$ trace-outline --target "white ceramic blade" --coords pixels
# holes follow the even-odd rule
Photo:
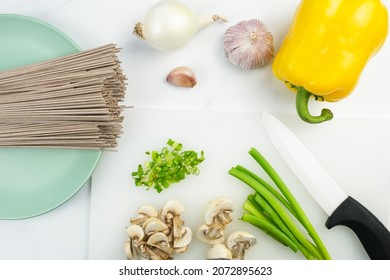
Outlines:
[[[388,230],[390,231],[390,204],[389,202],[388,211],[387,226]]]
[[[284,160],[311,195],[329,216],[333,213],[333,211],[348,197],[345,193],[323,168],[297,137],[280,121],[268,113],[263,113],[263,122],[266,130],[273,144]]]

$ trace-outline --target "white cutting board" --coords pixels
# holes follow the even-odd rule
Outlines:
[[[235,207],[233,214],[234,220],[226,229],[226,235],[235,230],[246,230],[257,236],[258,244],[247,252],[246,259],[305,259],[300,253],[295,253],[278,243],[256,228],[239,220],[242,214],[242,206],[246,196],[253,191],[228,173],[229,169],[239,163],[271,181],[247,152],[252,146],[261,151],[282,177],[303,207],[328,249],[333,259],[369,259],[353,232],[343,226],[339,226],[329,230],[325,228],[326,215],[309,195],[282,160],[264,132],[260,113],[241,113],[182,111],[147,109],[128,109],[125,113],[124,128],[125,134],[120,138],[118,152],[104,152],[100,163],[92,178],[89,259],[125,259],[123,245],[126,240],[125,228],[129,223],[129,218],[137,216],[137,209],[143,204],[150,203],[159,208],[169,199],[176,199],[182,202],[186,209],[182,216],[185,222],[194,232],[203,222],[204,209],[207,203],[217,197],[225,197],[233,200]],[[303,122],[294,115],[277,115],[286,125],[290,127],[345,191],[370,209],[382,222],[386,223],[390,198],[390,120],[376,119],[352,119],[336,118],[329,122],[317,125],[311,125]],[[135,187],[131,175],[138,165],[149,158],[143,153],[150,150],[160,150],[169,138],[182,142],[185,149],[204,150],[206,159],[200,166],[200,176],[188,176],[184,181],[170,187],[159,194],[152,189],[148,191],[142,187]],[[194,238],[187,253],[176,255],[176,259],[204,259],[209,246]]]

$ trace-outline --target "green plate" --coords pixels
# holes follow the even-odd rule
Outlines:
[[[62,149],[20,148],[0,148],[0,219],[18,219],[27,218],[42,214],[55,208],[68,200],[83,187],[92,174],[98,162],[102,152],[98,151]],[[0,71],[49,59],[55,57],[62,56],[80,51],[79,47],[66,35],[56,28],[36,19],[20,15],[0,14]]]

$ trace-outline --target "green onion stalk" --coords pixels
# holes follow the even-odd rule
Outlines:
[[[306,259],[331,259],[329,254],[316,231],[300,205],[281,178],[271,165],[257,149],[251,148],[248,152],[264,170],[275,184],[279,191],[253,172],[240,165],[235,166],[229,170],[229,174],[237,178],[253,189],[256,193],[249,195],[243,206],[245,212],[242,217],[242,220],[251,224],[260,229],[273,238],[292,249],[294,252],[301,251]],[[296,220],[304,227],[314,243],[307,239],[298,226]]]

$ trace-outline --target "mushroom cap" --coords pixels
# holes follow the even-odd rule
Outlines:
[[[214,244],[211,249],[207,252],[207,259],[210,260],[231,260],[232,258],[232,252],[227,248],[225,244],[221,243],[217,244]]]
[[[228,214],[228,215],[234,210],[233,206],[233,202],[229,199],[225,198],[218,198],[209,202],[207,206],[206,205],[204,220],[207,225],[211,225],[213,222],[215,217],[222,214]],[[225,222],[228,223],[232,220],[227,219],[229,220]]]
[[[226,242],[228,249],[233,250],[239,242],[240,243],[244,243],[246,248],[247,248],[251,247],[257,243],[256,238],[255,236],[248,232],[244,231],[235,231],[229,235],[226,241]]]

